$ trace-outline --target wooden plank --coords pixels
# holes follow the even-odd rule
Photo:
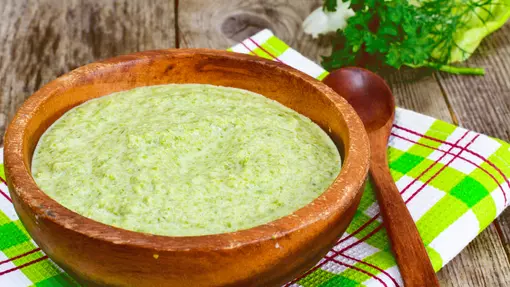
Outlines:
[[[175,47],[174,0],[133,1],[125,0],[58,1],[46,0],[2,0],[0,11],[0,70],[0,134],[4,133],[6,125],[22,102],[43,84],[72,69],[99,59],[142,50]]]
[[[397,106],[408,109],[437,118],[447,122],[452,122],[451,114],[443,96],[440,87],[432,74],[424,70],[411,69],[407,68],[403,68],[402,70],[387,76],[386,79],[390,86],[396,99]]]
[[[446,93],[461,123],[465,127],[505,140],[510,142],[510,25],[508,21],[501,29],[485,39],[481,46],[469,61],[471,66],[480,66],[486,68],[487,75],[480,77],[455,76],[442,73],[438,74],[438,78]],[[496,222],[496,226],[504,245],[509,263],[510,261],[510,209],[506,209]],[[510,285],[510,276],[507,272],[506,284]],[[495,256],[498,251],[494,251]]]
[[[301,53],[318,62],[321,55],[327,55],[330,50],[330,38],[324,37],[318,40],[313,40],[310,36],[304,35],[300,26],[305,17],[314,9],[320,5],[321,1],[284,1],[238,0],[234,1],[223,0],[213,1],[189,0],[179,2],[178,19],[181,47],[202,47],[218,49],[224,49],[265,28],[271,29],[275,34]],[[443,286],[504,286],[492,283],[505,282],[495,278],[508,272],[508,267],[505,263],[504,256],[496,256],[491,252],[487,250],[487,246],[500,254],[503,250],[495,229],[493,226],[487,230],[438,274]],[[439,85],[433,75],[417,70],[406,69],[401,72],[393,74],[387,77],[400,107],[411,109],[449,122],[453,121],[448,107]]]
[[[441,286],[471,286],[478,287],[485,286],[489,287],[504,286],[510,286],[510,268],[503,252],[502,256],[496,252],[502,252],[502,244],[498,237],[493,235],[498,233],[493,223],[472,242],[456,257],[438,273]]]
[[[510,261],[510,209],[508,209],[497,219],[496,224],[497,229],[498,227],[498,232],[502,240],[507,254],[507,259],[508,257]]]
[[[225,49],[266,28],[270,29],[281,39],[295,49],[314,60],[319,60],[321,56],[330,52],[330,39],[326,37],[321,38],[318,42],[303,33],[301,25],[305,17],[314,9],[321,5],[322,0],[277,0],[271,1],[267,0],[240,0],[230,1],[224,0],[212,1],[188,0],[179,2],[178,19],[180,47],[198,47],[220,49]]]

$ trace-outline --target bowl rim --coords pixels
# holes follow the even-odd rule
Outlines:
[[[334,213],[343,215],[362,191],[363,185],[368,173],[370,153],[367,134],[359,117],[347,101],[323,83],[302,72],[284,64],[254,56],[225,51],[206,49],[168,49],[145,51],[111,58],[82,66],[55,79],[42,87],[26,100],[16,113],[6,131],[4,145],[4,157],[5,171],[10,192],[16,207],[17,198],[30,208],[36,220],[44,219],[61,227],[94,239],[119,245],[128,245],[134,247],[148,248],[158,251],[220,250],[231,249],[257,242],[280,239],[293,232],[330,217]],[[92,70],[109,69],[134,61],[151,61],[159,57],[193,56],[197,54],[243,61],[258,65],[262,65],[301,79],[311,85],[331,101],[343,117],[347,127],[349,143],[343,143],[347,156],[342,159],[342,168],[332,184],[316,199],[292,213],[270,222],[247,229],[232,232],[197,236],[165,236],[127,230],[108,225],[83,216],[68,209],[51,198],[38,188],[30,172],[24,163],[23,143],[25,139],[25,130],[36,108],[48,98],[53,96],[52,92],[66,86],[72,86],[72,78],[85,75]]]

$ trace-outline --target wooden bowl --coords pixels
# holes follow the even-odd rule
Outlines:
[[[290,280],[310,268],[327,253],[349,224],[359,203],[369,164],[369,144],[362,122],[348,103],[324,84],[288,66],[256,57],[228,52],[199,49],[181,49],[143,52],[114,58],[81,67],[47,84],[28,99],[17,112],[6,133],[4,155],[6,176],[15,209],[28,232],[47,255],[84,285],[91,286],[277,286]],[[167,83],[203,83],[247,89],[275,100],[310,118],[324,129],[337,144],[343,159],[342,170],[331,186],[317,199],[292,214],[266,224],[249,229],[230,233],[191,237],[178,237],[160,236],[123,230],[91,220],[69,210],[53,200],[39,189],[31,175],[31,160],[34,149],[42,133],[65,112],[87,100],[123,90]]]

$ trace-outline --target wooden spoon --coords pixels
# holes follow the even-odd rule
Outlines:
[[[440,286],[416,226],[391,176],[387,159],[387,145],[394,119],[395,101],[391,91],[383,79],[371,72],[360,68],[342,68],[329,74],[323,82],[347,100],[354,108],[362,120],[369,136],[371,152],[370,174],[374,184],[384,223],[406,287],[414,286],[418,287],[429,287]]]

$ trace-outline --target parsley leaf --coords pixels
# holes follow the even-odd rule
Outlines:
[[[465,74],[483,74],[483,69],[456,67],[449,66],[450,63],[467,59],[479,43],[490,31],[483,34],[467,34],[475,27],[491,24],[492,31],[500,27],[510,16],[510,0],[417,0],[413,1],[414,5],[407,0],[351,0],[351,8],[355,11],[356,15],[348,19],[348,25],[343,31],[338,30],[333,44],[334,50],[331,55],[323,58],[322,65],[329,70],[347,66],[362,66],[376,71],[390,67],[398,69],[403,65],[414,67],[429,67],[450,72]],[[324,0],[323,10],[328,11],[335,11],[337,4],[337,0]],[[467,37],[474,38],[473,44],[465,39]],[[460,41],[468,43],[462,43],[467,49],[461,48]]]

